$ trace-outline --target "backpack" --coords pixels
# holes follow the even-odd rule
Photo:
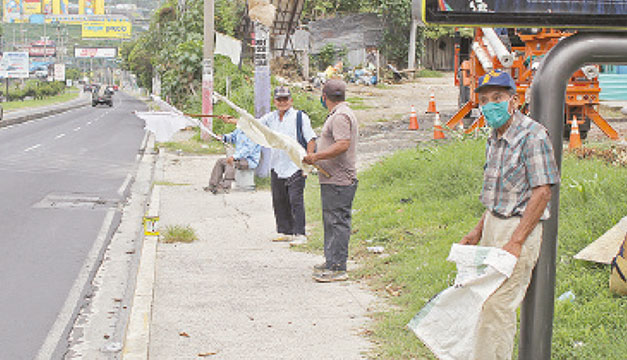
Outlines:
[[[611,263],[610,286],[610,290],[618,295],[627,295],[627,257],[627,235],[621,246],[617,255],[613,259]]]
[[[297,140],[301,145],[303,148],[307,149],[307,142],[305,138],[304,137],[302,129],[302,110],[299,110],[297,113],[296,125],[297,135]]]

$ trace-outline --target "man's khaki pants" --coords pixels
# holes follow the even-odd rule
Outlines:
[[[516,311],[524,298],[531,278],[532,271],[538,259],[542,237],[542,222],[540,222],[530,234],[523,245],[521,255],[517,262],[511,277],[504,282],[485,302],[479,318],[476,342],[472,358],[476,360],[511,359],[512,355],[516,330]],[[512,234],[520,221],[521,217],[513,217],[505,219],[497,218],[489,212],[485,216],[483,231],[480,245],[502,248],[510,239]]]

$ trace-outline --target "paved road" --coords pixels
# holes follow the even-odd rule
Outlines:
[[[34,359],[48,335],[64,305],[91,249],[110,211],[122,199],[121,190],[128,181],[128,175],[134,171],[136,157],[144,136],[143,123],[130,112],[146,108],[141,102],[120,93],[114,96],[114,107],[85,107],[42,119],[0,129],[0,359]]]

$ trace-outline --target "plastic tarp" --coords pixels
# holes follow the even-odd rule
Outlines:
[[[447,260],[456,263],[458,270],[454,285],[441,292],[431,299],[414,317],[410,322],[408,326],[440,360],[457,360],[473,358],[472,353],[476,335],[476,329],[483,304],[512,273],[517,261],[515,256],[499,248],[453,244]]]

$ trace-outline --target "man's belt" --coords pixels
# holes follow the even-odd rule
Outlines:
[[[522,217],[522,214],[518,213],[514,213],[509,216],[507,216],[500,214],[495,211],[491,211],[491,214],[495,217],[501,219],[509,219],[513,217]]]

